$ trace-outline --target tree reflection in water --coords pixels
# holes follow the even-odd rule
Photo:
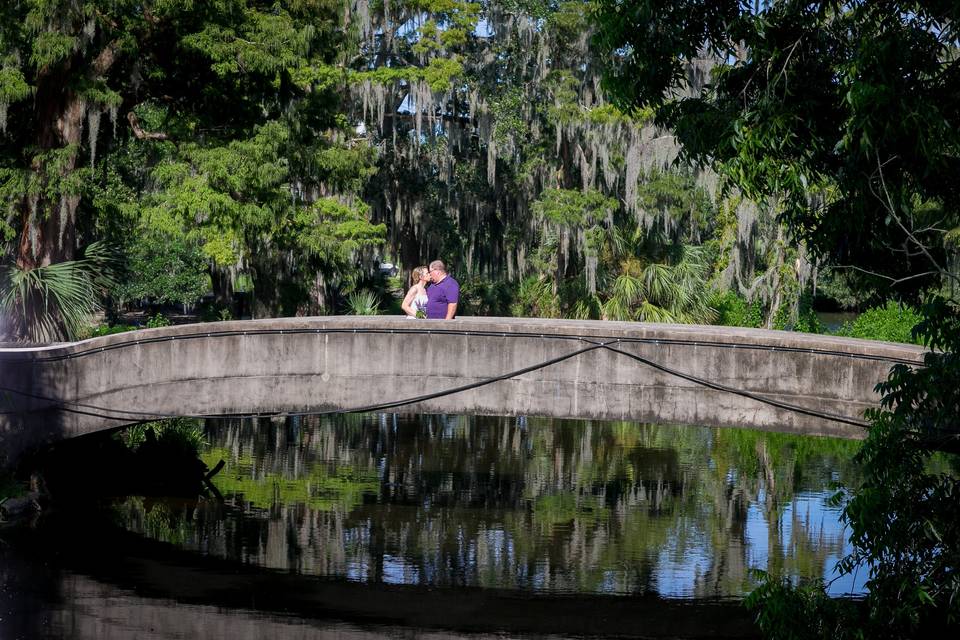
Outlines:
[[[205,460],[210,467],[223,457],[227,467],[213,480],[227,500],[190,505],[129,499],[117,508],[129,528],[183,547],[268,568],[361,581],[442,586],[480,586],[554,592],[643,594],[693,598],[741,596],[752,587],[749,568],[761,568],[798,577],[828,578],[846,543],[836,510],[825,505],[834,480],[853,481],[855,442],[732,429],[537,419],[382,414],[272,420],[208,420]]]

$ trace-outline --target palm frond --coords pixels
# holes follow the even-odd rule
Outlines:
[[[614,283],[612,291],[611,300],[617,300],[619,305],[628,308],[635,305],[647,297],[647,289],[645,281],[641,278],[624,273],[617,277]]]
[[[367,290],[352,292],[347,298],[348,315],[380,315],[379,298],[373,291]]]
[[[516,301],[511,308],[511,312],[516,315],[539,317],[560,317],[560,300],[558,294],[553,291],[553,283],[548,279],[541,277],[530,277],[521,282],[517,291]]]
[[[5,320],[0,326],[14,340],[37,342],[49,342],[74,338],[82,331],[92,314],[102,310],[101,301],[103,293],[113,282],[113,257],[109,248],[99,243],[93,243],[87,250],[87,254],[83,259],[68,261],[27,269],[12,265],[0,269],[0,314]]]
[[[642,321],[649,322],[674,323],[680,320],[668,310],[664,308],[651,303],[645,300],[640,306],[637,312],[637,318]]]
[[[598,319],[602,312],[600,300],[596,295],[592,295],[586,298],[582,298],[577,300],[573,307],[571,315],[573,319]]]
[[[602,319],[609,320],[630,321],[635,319],[632,314],[628,305],[623,304],[622,300],[615,296],[607,300],[601,307]]]
[[[608,236],[608,240],[611,252],[617,258],[632,254],[633,250],[633,245],[632,238],[626,237],[623,231],[620,227],[614,225],[609,229]]]
[[[678,295],[674,281],[674,275],[670,266],[662,263],[651,263],[644,268],[642,276],[648,293],[647,298],[661,304]]]
[[[87,246],[84,252],[84,259],[80,261],[81,265],[87,272],[93,285],[101,292],[105,292],[116,284],[116,274],[119,266],[118,253],[116,248],[102,241],[96,241]]]

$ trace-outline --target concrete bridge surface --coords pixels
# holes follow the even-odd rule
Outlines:
[[[9,465],[28,447],[161,416],[371,410],[404,412],[518,415],[729,426],[843,437],[863,437],[862,411],[879,403],[873,390],[894,363],[920,364],[923,350],[915,346],[787,332],[724,327],[568,320],[478,318],[438,321],[356,316],[275,319],[172,326],[113,335],[79,342],[29,348],[0,348],[0,465]],[[421,398],[500,377],[504,378],[447,395]],[[381,406],[413,398],[417,401],[397,407]]]

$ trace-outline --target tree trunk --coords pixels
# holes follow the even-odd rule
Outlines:
[[[233,313],[233,289],[229,272],[212,266],[209,269],[215,301],[219,305],[224,306]]]
[[[399,275],[404,279],[404,283],[407,284],[406,278],[408,273],[416,266],[428,264],[433,258],[430,256],[421,255],[421,244],[420,240],[417,236],[416,229],[407,220],[403,226],[400,234],[399,251],[399,256],[402,267],[405,271]]]
[[[71,89],[69,78],[76,75],[74,68],[77,58],[72,58],[61,65],[42,69],[38,72],[35,101],[37,153],[29,169],[45,188],[52,178],[59,179],[67,176],[75,170],[82,137],[84,119],[87,114],[87,101]],[[29,269],[74,259],[76,250],[76,211],[80,201],[80,194],[64,193],[46,196],[44,188],[41,195],[25,197],[21,203],[21,234],[17,254],[17,265],[22,269]],[[91,80],[102,77],[115,61],[116,43],[111,42],[91,61],[85,75]],[[57,169],[52,168],[52,154],[61,150],[66,156],[56,159]],[[52,177],[50,171],[57,171]]]
[[[80,198],[78,194],[61,194],[57,196],[36,195],[26,197],[21,204],[21,235],[18,249],[17,264],[21,269],[29,269],[74,259],[76,247],[75,217]],[[85,100],[71,92],[61,95],[47,83],[41,83],[37,92],[37,102],[40,119],[38,135],[38,145],[42,154],[73,146],[57,171],[61,179],[75,169],[86,109]],[[51,169],[47,159],[40,155],[33,162],[31,170],[44,185],[52,178],[48,173]]]
[[[318,315],[327,313],[330,300],[330,293],[328,285],[322,271],[317,271],[314,280],[310,293],[310,315]]]

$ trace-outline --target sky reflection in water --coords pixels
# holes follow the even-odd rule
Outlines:
[[[555,593],[657,594],[676,598],[740,597],[754,586],[748,569],[758,568],[799,577],[832,579],[834,564],[848,549],[838,510],[827,505],[833,479],[854,483],[852,458],[858,443],[734,429],[487,417],[366,415],[285,420],[208,420],[205,459],[211,468],[221,457],[228,464],[214,480],[227,504],[204,503],[194,508],[130,498],[118,509],[131,529],[201,552],[272,569],[369,583],[491,587]],[[862,579],[834,582],[831,593],[860,592]]]

